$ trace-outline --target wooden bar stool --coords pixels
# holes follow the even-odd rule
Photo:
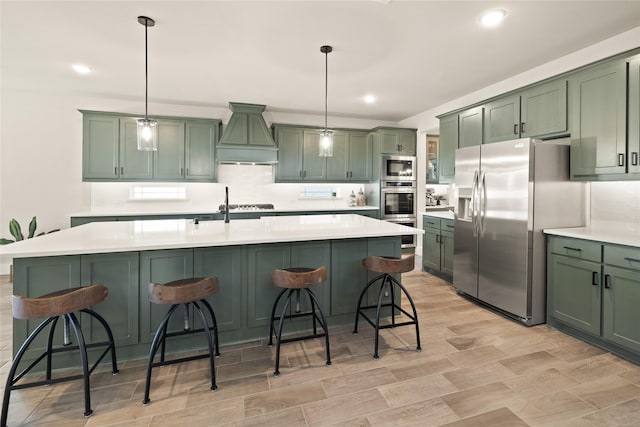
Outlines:
[[[322,266],[316,269],[299,267],[297,268],[277,269],[272,272],[272,281],[274,285],[283,288],[274,303],[271,315],[269,346],[273,346],[272,341],[275,332],[277,341],[276,358],[274,376],[279,376],[280,348],[282,343],[302,340],[312,338],[325,337],[327,365],[331,365],[329,337],[329,332],[325,316],[320,303],[309,287],[323,283],[326,279],[326,267]],[[297,318],[311,315],[313,323],[313,334],[295,338],[282,339],[283,324],[285,319]],[[300,312],[300,290],[305,291],[309,298],[311,310],[307,312]],[[275,315],[278,304],[286,292],[286,300],[279,316]],[[294,294],[296,298],[295,314],[286,314],[291,304]],[[319,322],[324,332],[317,333],[317,322]],[[277,333],[274,326],[276,319],[279,323]]]
[[[418,318],[416,309],[413,301],[406,288],[397,280],[391,275],[408,272],[414,269],[414,254],[403,258],[392,257],[370,256],[363,260],[363,264],[367,270],[383,274],[381,274],[370,281],[361,292],[358,302],[355,323],[354,333],[357,333],[359,316],[361,316],[370,324],[375,328],[375,342],[374,359],[378,359],[379,333],[379,329],[393,328],[398,326],[415,325],[416,330],[417,352],[421,351]],[[370,287],[379,281],[380,283],[378,294],[378,301],[376,305],[362,306],[362,301]],[[395,284],[406,297],[411,306],[413,313],[412,315],[398,305],[395,299],[394,286]],[[381,309],[384,307],[391,307],[391,324],[380,325]],[[395,318],[396,310],[398,310],[407,316],[411,320],[403,322],[396,323]],[[364,310],[376,308],[376,312],[375,323],[365,314]],[[387,288],[389,289],[391,300],[389,303],[382,303],[383,297]]]
[[[218,342],[217,321],[213,310],[206,298],[218,292],[219,288],[218,280],[215,276],[206,278],[195,278],[178,280],[165,284],[150,283],[148,289],[150,301],[157,304],[171,304],[170,308],[158,327],[153,339],[148,358],[144,399],[142,403],[146,406],[150,401],[149,397],[152,368],[177,363],[206,358],[210,359],[211,390],[217,390],[214,358],[220,355]],[[208,353],[199,355],[178,358],[167,361],[165,357],[166,338],[196,333],[203,332],[207,339],[208,345]],[[181,331],[167,333],[168,324],[172,316],[181,304],[184,308],[184,327]],[[202,328],[194,329],[190,326],[189,315],[189,308],[191,304],[198,314]],[[202,303],[207,310],[211,319],[211,327],[199,303]],[[155,355],[160,348],[160,361],[154,363]],[[210,334],[213,330],[213,340]]]
[[[85,418],[92,414],[90,395],[90,375],[107,353],[111,352],[112,371],[114,375],[118,373],[113,335],[109,326],[102,316],[95,312],[90,307],[104,301],[108,294],[108,290],[104,285],[95,284],[90,286],[65,289],[34,298],[13,295],[13,318],[26,320],[46,318],[30,334],[17,352],[10,369],[5,388],[0,425],[6,426],[11,391],[36,386],[54,384],[71,380],[84,379]],[[79,350],[82,367],[82,374],[69,375],[52,379],[52,354]],[[108,341],[86,344],[78,319],[75,312],[85,313],[96,319],[104,328],[108,337]],[[46,350],[28,366],[16,375],[17,370],[21,360],[28,348],[39,334],[50,324]],[[46,359],[45,379],[26,383],[16,384],[43,359]],[[63,320],[63,345],[54,347],[53,343],[55,328],[61,316]],[[95,363],[89,369],[87,348],[106,347]],[[70,324],[77,341],[77,345],[71,345],[69,326]]]

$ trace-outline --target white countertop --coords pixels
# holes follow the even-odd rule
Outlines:
[[[106,217],[117,216],[144,216],[151,215],[155,216],[164,215],[191,215],[221,213],[218,209],[219,205],[209,208],[205,207],[201,207],[189,209],[184,209],[162,211],[146,209],[129,210],[115,210],[89,211],[73,213],[70,217]],[[302,208],[299,206],[290,206],[278,207],[274,209],[238,210],[231,210],[232,214],[271,212],[310,212],[339,211],[378,210],[379,206],[359,206],[351,207],[345,206],[336,208],[335,206],[327,207]]]
[[[640,232],[632,230],[623,226],[618,227],[610,227],[602,228],[584,227],[553,229],[548,229],[542,230],[546,234],[567,237],[616,244],[629,246],[640,247]]]
[[[448,210],[444,211],[432,211],[434,212],[429,211],[425,212],[421,212],[421,215],[428,215],[428,216],[454,220],[455,218],[454,213]]]
[[[160,220],[95,222],[3,246],[0,253],[3,260],[9,260],[13,258],[119,252],[165,249],[238,245],[300,241],[395,236],[403,234],[422,234],[423,230],[374,219],[355,214],[333,215],[272,216],[255,219],[232,220],[226,225],[223,220],[211,221],[202,221],[197,225],[191,220]]]

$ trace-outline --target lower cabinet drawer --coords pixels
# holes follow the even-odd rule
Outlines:
[[[612,245],[604,245],[604,264],[611,265],[631,269],[640,270],[640,248]]]
[[[549,238],[549,249],[552,253],[595,262],[601,262],[602,258],[602,244],[595,242],[585,240],[581,240],[569,238],[553,236]]]

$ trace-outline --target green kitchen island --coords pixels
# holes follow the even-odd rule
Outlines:
[[[271,270],[297,266],[327,266],[327,282],[313,289],[327,314],[330,327],[353,323],[358,295],[371,276],[362,265],[362,259],[370,255],[401,256],[401,234],[422,234],[421,230],[353,214],[339,215],[313,215],[234,220],[226,224],[222,221],[160,220],[91,223],[2,247],[2,258],[12,260],[14,269],[13,294],[30,297],[39,296],[56,290],[99,283],[109,287],[109,295],[104,302],[94,307],[109,323],[113,330],[119,361],[146,357],[155,331],[168,307],[149,302],[147,287],[150,282],[163,283],[187,277],[217,276],[221,290],[209,300],[216,313],[221,345],[268,338],[271,307],[279,291],[271,282]],[[206,340],[196,334],[173,338],[166,349],[170,352],[204,348]],[[13,320],[13,348],[14,354],[38,321]],[[91,319],[83,314],[81,320],[87,343],[104,340],[100,325],[91,325]],[[171,330],[182,330],[184,323],[182,315],[172,317]],[[43,337],[24,358],[35,357],[45,345]],[[77,358],[70,355],[62,364],[75,364]],[[306,323],[293,324],[294,330],[308,327]]]

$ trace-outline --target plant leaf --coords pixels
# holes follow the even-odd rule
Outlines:
[[[10,222],[10,231],[11,235],[15,238],[16,241],[24,240],[24,237],[22,233],[20,224],[14,219],[13,218]]]
[[[15,242],[13,241],[15,240],[12,240],[4,238],[0,238],[0,245],[5,245],[11,243]]]
[[[30,222],[29,225],[29,231],[28,238],[32,238],[34,236],[37,226],[36,216],[34,216]]]

